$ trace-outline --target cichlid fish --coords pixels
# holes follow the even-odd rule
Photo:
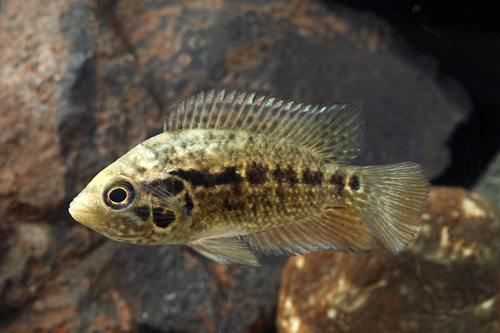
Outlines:
[[[419,219],[428,191],[428,182],[424,171],[418,164],[410,162],[379,166],[352,166],[345,164],[355,157],[363,138],[363,120],[360,114],[361,102],[338,103],[325,106],[299,103],[253,93],[213,91],[192,96],[172,110],[164,124],[164,132],[141,143],[98,174],[70,204],[69,212],[77,221],[114,240],[137,245],[185,244],[201,254],[221,264],[259,265],[254,253],[261,252],[267,255],[292,255],[328,250],[356,253],[369,252],[376,250],[376,238],[380,239],[392,253],[397,254],[411,242],[417,231]]]

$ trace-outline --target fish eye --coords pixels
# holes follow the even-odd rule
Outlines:
[[[134,201],[135,197],[135,189],[130,183],[122,181],[108,186],[104,192],[104,201],[106,205],[113,209],[122,209],[128,207]]]

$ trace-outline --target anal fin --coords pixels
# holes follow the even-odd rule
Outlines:
[[[317,252],[321,250],[333,250],[341,252],[362,253],[372,252],[376,250],[376,239],[370,228],[345,207],[329,207],[320,214],[307,220],[249,235],[244,236],[243,238],[254,252],[261,252],[267,255],[289,255],[304,254],[308,252]]]
[[[235,237],[208,237],[206,238],[202,238],[188,243],[187,245],[194,250],[204,256],[218,263],[223,265],[236,264],[240,264],[258,266],[260,265],[255,256],[245,242]]]

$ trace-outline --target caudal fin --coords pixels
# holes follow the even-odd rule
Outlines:
[[[416,234],[419,224],[419,217],[423,209],[427,196],[429,184],[423,168],[418,164],[410,162],[380,166],[359,167],[359,189],[353,193],[353,207],[360,219],[369,226],[376,235],[393,254],[398,254],[412,241]]]

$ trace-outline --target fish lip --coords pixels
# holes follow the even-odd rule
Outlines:
[[[70,204],[68,210],[71,216],[77,221],[83,224],[86,224],[98,222],[104,226],[104,223],[97,218],[93,209],[84,204],[80,203],[74,199]]]

